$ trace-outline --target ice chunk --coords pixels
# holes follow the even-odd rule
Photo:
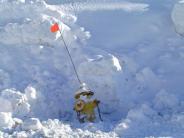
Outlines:
[[[112,60],[115,67],[116,67],[117,71],[121,71],[122,69],[122,68],[118,59],[118,58],[112,55],[110,56],[112,56]]]
[[[183,15],[184,11],[184,3],[182,2],[178,2],[174,7],[174,8],[172,12],[172,19],[175,26],[177,32],[182,35],[184,36],[184,13]]]
[[[14,122],[12,118],[12,114],[9,112],[0,112],[0,127],[1,129],[6,128],[11,128],[14,124]]]
[[[27,135],[26,131],[22,131],[20,132],[14,132],[13,135],[14,137],[19,138],[28,138],[28,133]]]
[[[28,86],[25,90],[26,98],[27,96],[28,100],[33,100],[37,98],[35,97],[37,97],[35,88],[34,88],[30,86]]]
[[[35,131],[36,130],[40,130],[42,127],[42,125],[40,121],[36,118],[28,118],[30,119],[26,119],[23,123],[22,125],[22,129],[28,131],[26,130],[31,130]]]

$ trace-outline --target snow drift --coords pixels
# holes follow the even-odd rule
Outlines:
[[[0,57],[0,104],[3,105],[0,111],[0,137],[63,137],[102,137],[106,138],[111,137],[157,137],[161,136],[176,137],[183,137],[183,127],[184,118],[183,109],[184,105],[183,98],[183,84],[184,78],[180,75],[184,74],[183,60],[184,54],[183,44],[184,40],[178,37],[174,30],[174,26],[171,21],[171,11],[172,7],[164,0],[161,4],[162,11],[154,7],[155,2],[145,3],[122,2],[119,8],[118,1],[112,8],[107,4],[105,8],[109,10],[116,9],[126,12],[123,19],[123,26],[128,29],[129,35],[124,34],[124,42],[116,46],[117,42],[122,42],[122,38],[116,42],[112,35],[111,43],[103,39],[104,45],[98,47],[92,46],[89,47],[87,43],[92,34],[78,25],[77,17],[72,14],[71,4],[61,5],[49,5],[41,0],[0,0]],[[95,96],[101,101],[101,108],[104,122],[89,123],[80,125],[76,120],[75,114],[72,110],[73,106],[73,94],[78,88],[77,80],[62,42],[57,34],[50,33],[49,28],[53,22],[58,22],[62,29],[62,33],[69,47],[81,78],[95,92]],[[183,35],[183,23],[181,11],[183,3],[179,2],[175,7],[172,14],[172,18],[177,31]],[[93,5],[84,5],[80,3],[79,8],[80,12],[88,10],[93,11],[103,10],[103,6],[101,2],[97,6]],[[132,21],[141,21],[132,27]],[[101,18],[97,11],[94,18]],[[133,39],[131,35],[133,32],[136,37]],[[91,29],[101,28],[106,25],[102,24],[102,26]],[[126,10],[127,6],[132,9]],[[137,31],[141,35],[137,36]],[[129,18],[126,17],[128,12]]]

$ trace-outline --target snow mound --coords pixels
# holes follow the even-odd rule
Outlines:
[[[1,104],[5,104],[3,102],[7,103],[5,107],[1,109],[4,112],[12,112],[15,117],[19,117],[22,118],[29,114],[30,110],[30,106],[27,100],[27,98],[24,93],[23,95],[21,92],[11,89],[7,89],[3,91],[2,91],[0,95],[1,100]]]

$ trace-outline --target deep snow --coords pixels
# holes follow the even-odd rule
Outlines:
[[[183,76],[184,72],[184,50],[183,45],[184,23],[183,16],[184,2],[167,0],[159,1],[137,0],[125,1],[118,0],[114,1],[109,0],[93,1],[69,1],[47,0],[48,5],[43,1],[31,0],[0,0],[0,91],[0,103],[2,106],[0,110],[0,137],[98,137],[126,137],[140,138],[145,137],[167,137],[180,138],[184,137],[184,101],[183,84],[184,80]],[[79,124],[73,111],[73,94],[78,88],[78,83],[63,44],[58,34],[49,33],[50,24],[58,22],[62,28],[62,32],[72,54],[79,73],[82,80],[87,83],[92,90],[95,91],[95,96],[101,100],[101,109],[104,122],[97,121],[96,123]]]

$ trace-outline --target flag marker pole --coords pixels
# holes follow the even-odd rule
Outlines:
[[[82,84],[81,80],[80,79],[75,65],[71,55],[68,47],[65,41],[60,29],[59,30],[60,34],[65,47],[70,59],[74,70],[79,83]]]

